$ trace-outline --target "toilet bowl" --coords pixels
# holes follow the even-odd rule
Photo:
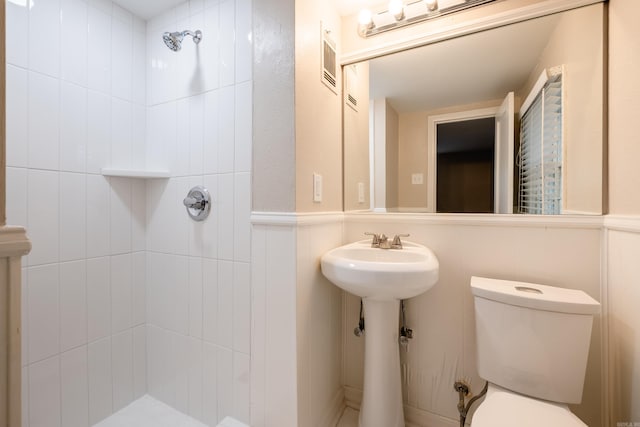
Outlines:
[[[476,427],[511,427],[515,426],[522,427],[586,427],[586,424],[570,411],[568,405],[541,400],[518,394],[490,383],[485,398],[474,414],[471,426]]]
[[[529,283],[472,277],[471,282],[475,312],[478,374],[490,383],[487,394],[475,413],[471,423],[473,427],[531,426],[560,427],[585,427],[584,423],[569,410],[567,404],[581,402],[594,314],[599,312],[600,304],[582,291]]]

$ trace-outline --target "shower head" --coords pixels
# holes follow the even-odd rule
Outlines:
[[[182,45],[182,41],[186,35],[192,36],[194,43],[198,44],[202,38],[202,33],[199,29],[194,32],[188,30],[180,32],[164,32],[163,37],[164,42],[172,51],[176,52],[180,50]]]

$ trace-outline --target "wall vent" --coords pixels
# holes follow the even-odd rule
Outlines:
[[[324,29],[321,22],[322,46],[321,61],[322,69],[321,78],[323,83],[332,91],[337,95],[337,73],[336,46],[334,41],[329,37],[330,31]]]
[[[358,83],[357,66],[358,65],[355,64],[344,67],[344,85],[345,101],[347,105],[357,112],[357,108],[358,102],[357,98],[358,90]]]

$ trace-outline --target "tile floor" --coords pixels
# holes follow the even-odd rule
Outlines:
[[[99,423],[94,425],[94,427],[207,427],[206,425],[180,412],[148,395],[147,394]],[[227,416],[217,427],[247,427],[246,425]]]

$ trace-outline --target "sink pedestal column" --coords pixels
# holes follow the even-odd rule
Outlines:
[[[405,427],[404,421],[401,382],[401,376],[399,350],[399,307],[400,301],[396,299],[378,300],[363,298],[365,321],[365,351],[364,388],[359,420],[360,427]]]

